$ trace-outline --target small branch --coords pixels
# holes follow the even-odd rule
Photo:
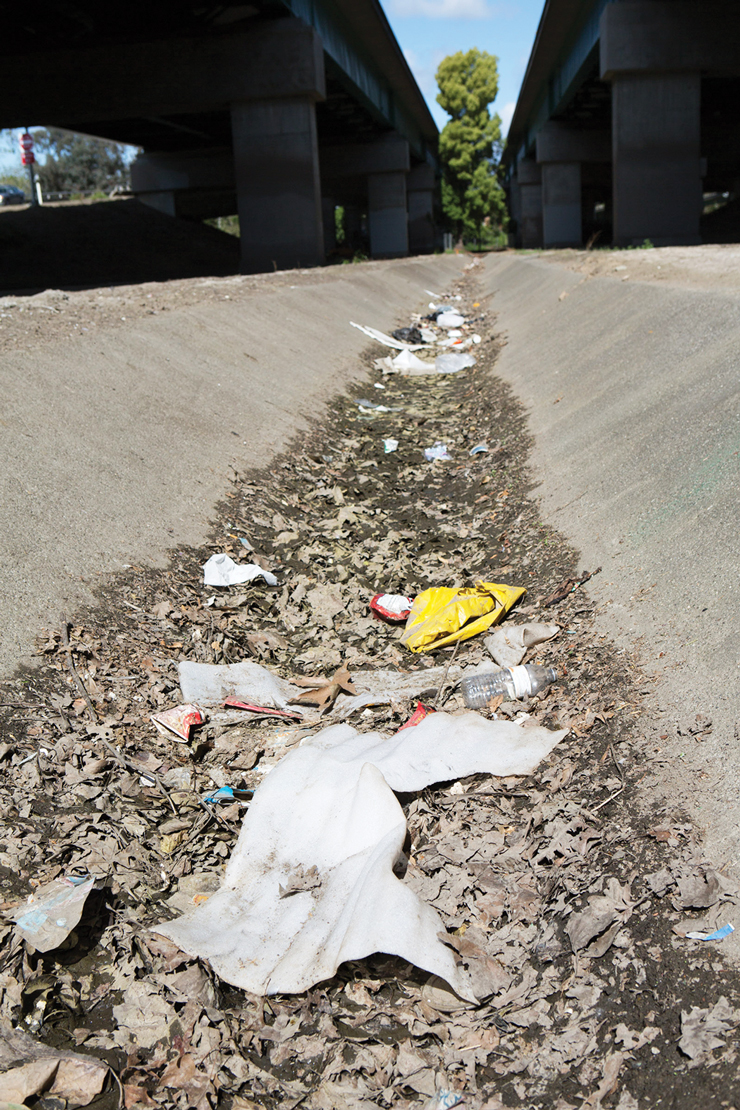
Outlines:
[[[79,692],[84,699],[93,721],[97,724],[98,720],[97,714],[91,698],[74,664],[69,637],[69,623],[65,616],[62,625],[62,644],[65,650],[65,655],[68,667]]]

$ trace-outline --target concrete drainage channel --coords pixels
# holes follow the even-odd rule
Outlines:
[[[4,684],[0,788],[4,813],[0,881],[7,923],[1,936],[2,1016],[14,1059],[0,1058],[0,1100],[29,1101],[45,1087],[69,1104],[117,1105],[109,1064],[124,1086],[126,1105],[490,1108],[509,1106],[728,1106],[737,1082],[731,1032],[740,1017],[737,974],[723,965],[724,940],[699,940],[734,915],[733,884],[705,861],[696,829],[677,806],[646,811],[641,792],[657,764],[640,728],[645,677],[635,656],[616,651],[594,606],[603,573],[580,585],[586,565],[537,508],[528,456],[533,445],[523,405],[497,373],[517,354],[513,324],[502,356],[498,338],[513,298],[495,321],[489,285],[497,259],[458,278],[459,268],[425,272],[425,285],[453,299],[466,319],[461,336],[480,333],[475,366],[453,374],[382,374],[378,347],[358,355],[352,382],[279,454],[238,464],[205,541],[181,538],[166,565],[151,558],[106,577],[95,601],[42,639],[36,671]],[[497,699],[475,714],[465,708],[457,684],[464,671],[494,666],[480,635],[415,654],[368,607],[376,592],[423,598],[427,590],[479,581],[528,589],[501,627],[556,623],[559,634],[528,649],[523,661],[556,666],[560,680],[529,699]],[[157,731],[151,722],[184,699],[179,665],[233,668],[278,684],[263,713],[211,703],[190,735]],[[26,897],[37,884],[68,883],[70,919],[65,941],[33,946]],[[203,564],[219,551],[276,575],[222,590],[203,584]],[[186,938],[180,915],[202,922],[226,896],[237,935],[220,946],[218,919]],[[421,324],[390,304],[373,316],[366,302],[345,314],[385,328]],[[17,1066],[33,1052],[48,1062],[43,1080]],[[346,891],[340,919],[331,916],[338,889]],[[226,860],[241,860],[218,892]],[[344,760],[345,778],[337,774],[328,750]],[[358,859],[361,875],[340,886]],[[71,1092],[63,1075],[85,1076]],[[268,982],[253,978],[267,960]]]

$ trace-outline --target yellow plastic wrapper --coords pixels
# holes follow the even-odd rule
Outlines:
[[[475,587],[460,588],[438,587],[425,590],[415,598],[401,640],[412,652],[423,652],[473,637],[501,620],[510,609],[526,592],[525,588],[485,582],[478,582]]]

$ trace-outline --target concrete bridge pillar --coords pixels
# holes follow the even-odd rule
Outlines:
[[[434,199],[435,177],[433,168],[426,164],[414,167],[408,174],[406,184],[408,203],[408,247],[411,254],[431,253],[434,248]]]
[[[702,188],[700,154],[700,73],[618,73],[613,79],[612,96],[614,243],[620,246],[641,245],[647,238],[655,245],[695,244],[700,242],[700,220],[702,209]]]
[[[520,236],[522,249],[537,249],[543,246],[543,220],[541,168],[534,160],[524,159],[518,162],[517,175],[519,187],[520,213]]]
[[[406,174],[403,170],[393,172],[373,173],[368,176],[368,218],[371,255],[375,258],[383,257],[388,258],[408,255],[408,222],[406,188]]]
[[[306,96],[252,101],[232,104],[231,113],[235,177],[241,241],[242,272],[255,272],[320,265],[324,259],[322,208],[314,99]]]
[[[581,166],[579,162],[550,162],[542,165],[542,214],[543,244],[545,248],[568,247],[579,247],[582,242],[581,177]]]

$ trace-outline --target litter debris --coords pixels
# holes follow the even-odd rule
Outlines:
[[[394,338],[374,328],[358,324],[354,322],[350,321],[351,325],[373,340],[393,349],[402,350],[406,349],[413,350],[417,349],[423,344],[410,344]]]
[[[372,401],[372,400],[362,398],[356,402],[361,412],[372,412],[385,413],[401,411],[400,409],[396,407],[392,408]]]
[[[174,736],[178,741],[186,743],[190,740],[190,729],[203,723],[205,718],[200,708],[194,704],[184,704],[150,716],[152,722],[160,733],[167,736]]]
[[[560,630],[558,625],[553,624],[535,623],[520,625],[512,625],[508,623],[484,639],[484,645],[499,666],[508,668],[516,666],[521,663],[530,647],[548,641],[556,636]]]
[[[292,720],[298,721],[302,720],[301,715],[295,712],[280,710],[268,707],[260,706],[243,701],[235,697],[229,697],[224,700],[224,706],[241,710],[259,716]]]
[[[469,455],[472,457],[482,453],[487,453],[489,450],[487,444],[483,443],[477,445],[469,451]]]
[[[551,667],[545,667],[528,664],[491,672],[477,674],[464,677],[460,685],[465,705],[469,708],[484,708],[495,698],[515,699],[532,696],[544,689],[557,679],[557,671]]]
[[[399,445],[399,441],[392,438],[388,438],[383,440],[384,448],[384,453],[388,454],[392,453],[396,451]]]
[[[432,447],[424,449],[424,457],[429,461],[449,461],[453,458],[448,452],[447,445],[437,441]]]
[[[437,781],[481,772],[499,775],[530,774],[568,732],[488,721],[475,714],[457,716],[435,712],[415,726],[387,739],[377,733],[361,734],[346,724],[331,726],[286,755],[257,788],[219,891],[191,914],[157,926],[155,931],[171,939],[185,952],[208,960],[221,979],[255,994],[297,993],[332,976],[341,962],[380,952],[396,955],[444,979],[463,999],[476,1000],[471,980],[452,949],[438,939],[444,929],[437,912],[394,875],[393,869],[406,837],[406,819],[394,792],[420,790]],[[280,887],[290,889],[295,876],[316,867],[319,884],[281,898]]]
[[[457,588],[435,587],[422,592],[415,599],[401,641],[411,650],[416,652],[433,650],[461,640],[467,640],[501,620],[511,608],[526,592],[525,588],[493,583],[480,582],[474,587]]]
[[[353,674],[353,682],[358,692],[354,697],[344,698],[338,709],[338,716],[343,719],[360,710],[369,707],[404,703],[413,700],[423,699],[432,700],[436,698],[443,682],[457,683],[462,675],[462,668],[453,664],[448,667],[430,667],[404,674],[394,670],[360,671]]]
[[[413,599],[405,595],[377,594],[369,602],[371,610],[385,620],[396,622],[405,621],[411,611]]]
[[[217,804],[238,801],[252,795],[253,791],[237,790],[230,786],[223,786],[216,790],[214,793],[203,798],[203,801],[208,804]]]
[[[392,337],[406,344],[420,345],[424,342],[419,328],[413,326],[411,327],[405,327],[397,329],[392,332]]]
[[[718,941],[724,939],[735,931],[733,925],[729,923],[714,931],[709,933],[697,931],[690,931],[684,934],[687,939],[702,941]]]
[[[422,1110],[450,1110],[464,1103],[464,1097],[461,1092],[449,1090],[445,1088],[441,1088],[423,1105]]]
[[[260,577],[270,586],[277,586],[277,579],[273,574],[254,564],[236,564],[227,553],[219,553],[210,557],[203,567],[205,585],[226,587],[246,583]]]
[[[182,695],[186,701],[202,706],[218,706],[232,697],[251,704],[263,705],[278,709],[287,709],[290,699],[297,692],[297,688],[258,664],[248,660],[226,665],[208,664],[184,660],[177,664]]]
[[[422,720],[435,711],[432,707],[428,707],[424,705],[419,701],[414,712],[407,722],[402,725],[397,731],[397,733],[409,728],[416,727]]]
[[[436,321],[439,326],[448,329],[454,329],[458,328],[465,322],[465,318],[455,311],[444,311],[437,314]]]
[[[46,952],[54,950],[64,943],[81,918],[85,902],[95,883],[94,876],[58,878],[40,887],[30,895],[25,903],[6,913],[13,920],[24,939],[37,951]]]
[[[437,355],[435,361],[435,367],[438,373],[455,373],[475,365],[477,360],[471,355],[458,352],[448,352]]]
[[[399,372],[418,371],[425,373],[435,373],[435,365],[428,361],[424,361],[408,349],[391,359],[391,364],[393,369]]]

